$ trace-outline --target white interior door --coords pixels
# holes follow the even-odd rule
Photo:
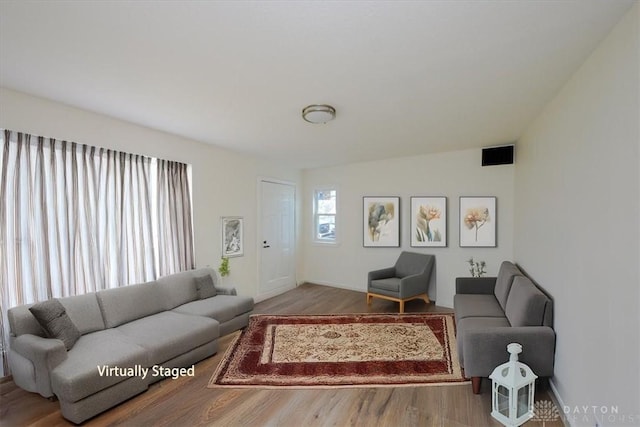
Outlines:
[[[258,247],[260,252],[260,283],[258,295],[259,299],[264,299],[277,295],[295,287],[296,283],[295,270],[295,187],[289,184],[266,181],[260,181],[260,206],[261,228],[259,232],[261,236]]]

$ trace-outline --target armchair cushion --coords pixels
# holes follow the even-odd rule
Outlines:
[[[373,288],[385,290],[397,293],[400,293],[400,289],[401,279],[397,277],[389,277],[391,278],[380,279],[371,281],[370,288]]]
[[[409,252],[402,252],[395,265],[395,276],[401,278],[412,275],[424,273],[429,269],[429,273],[433,263],[433,256]]]
[[[374,280],[383,279],[392,277],[396,277],[395,268],[393,267],[388,267],[390,268],[386,268],[372,271],[368,273],[368,281],[369,283]]]

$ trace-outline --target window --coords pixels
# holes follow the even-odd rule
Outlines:
[[[134,283],[146,282],[171,273],[193,268],[193,234],[192,230],[190,168],[188,164],[160,159],[0,129],[0,258],[0,275],[3,279],[0,300],[0,376],[9,374],[7,361],[9,331],[5,308],[60,297],[83,294]]]
[[[337,202],[337,191],[334,189],[322,189],[320,190],[315,190],[314,195],[314,241],[325,243],[336,243],[336,224]]]

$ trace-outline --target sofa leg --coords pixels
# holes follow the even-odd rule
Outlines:
[[[372,295],[368,293],[367,294],[366,298],[367,304],[367,305],[371,305],[371,303]]]
[[[472,386],[473,394],[480,394],[480,392],[482,377],[472,377]]]
[[[399,313],[402,314],[404,313],[404,308],[405,302],[404,300],[400,300],[399,303]]]
[[[545,392],[550,389],[549,381],[548,377],[537,378],[535,388],[536,386],[536,391],[540,390],[541,391],[545,391]]]

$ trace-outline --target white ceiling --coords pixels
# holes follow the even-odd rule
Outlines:
[[[229,1],[0,1],[0,85],[197,140],[266,158],[286,159],[295,167],[305,168],[509,143],[515,140],[632,5],[634,0],[520,1],[277,1],[237,2]],[[314,125],[301,120],[301,109],[311,103],[329,103],[337,109],[337,119],[325,125]]]

